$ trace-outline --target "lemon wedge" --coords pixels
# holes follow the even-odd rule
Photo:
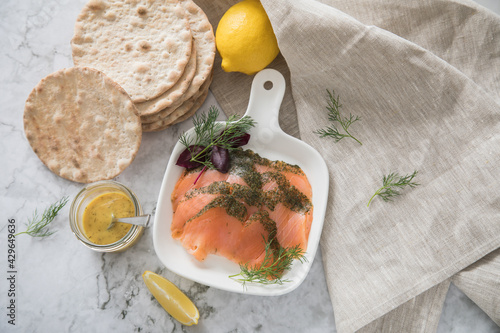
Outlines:
[[[190,326],[198,323],[199,315],[199,311],[192,301],[180,290],[171,282],[161,276],[150,271],[145,271],[142,276],[145,283],[152,294],[165,310],[174,318],[183,324],[183,325]]]

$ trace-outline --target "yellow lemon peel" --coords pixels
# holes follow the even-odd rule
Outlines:
[[[224,71],[229,72],[240,72],[248,75],[252,75],[265,68],[275,59],[279,52],[277,40],[268,17],[259,0],[244,0],[229,8],[222,17],[218,25],[216,32],[216,45],[222,60],[221,66]]]
[[[180,290],[171,282],[159,275],[150,271],[145,271],[142,276],[145,283],[149,290],[164,309],[174,318],[186,326],[196,325],[198,323],[199,315],[199,311],[192,301]]]

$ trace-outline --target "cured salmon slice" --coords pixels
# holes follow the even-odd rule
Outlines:
[[[241,177],[227,173],[226,174],[219,172],[216,170],[205,170],[200,177],[199,173],[202,171],[199,169],[195,169],[199,172],[190,171],[192,172],[184,172],[178,180],[172,193],[172,201],[174,205],[174,210],[178,200],[182,199],[189,190],[195,189],[204,187],[214,182],[225,181],[231,183],[235,183],[243,185],[247,185]]]
[[[200,177],[201,168],[185,171],[178,180],[172,193],[173,217],[171,228],[172,237],[180,241],[187,251],[200,261],[204,260],[209,254],[217,254],[237,263],[251,267],[261,265],[266,257],[266,245],[275,240],[280,248],[300,247],[305,252],[312,221],[312,190],[306,176],[299,167],[279,161],[270,161],[249,150],[238,149],[231,152],[231,166],[227,174],[214,170],[205,170]]]
[[[276,237],[280,245],[285,248],[290,248],[298,246],[302,249],[306,249],[309,234],[312,222],[312,212],[310,211],[300,214],[294,212],[280,203],[275,207],[274,211],[269,211],[269,217],[276,222],[277,233]]]
[[[240,220],[227,214],[223,208],[217,207],[206,211],[206,212],[195,218],[185,225],[181,241],[186,250],[200,261],[204,260],[208,254],[217,254],[238,263],[247,263],[251,266],[259,265],[264,260],[265,252],[265,239],[269,234],[263,225],[256,220],[247,220],[243,226]]]

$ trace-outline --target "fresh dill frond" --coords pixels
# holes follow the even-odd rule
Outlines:
[[[361,146],[362,144],[358,139],[351,135],[348,129],[353,123],[361,119],[360,117],[349,114],[349,117],[343,117],[340,113],[340,109],[342,106],[339,100],[339,95],[335,98],[333,89],[331,93],[328,89],[327,92],[329,97],[328,104],[326,108],[329,111],[328,116],[329,121],[333,123],[329,126],[323,129],[316,130],[314,133],[318,134],[321,137],[331,137],[337,142],[345,138],[351,138],[358,142]],[[335,123],[339,124],[345,133],[341,133],[337,127],[336,127]]]
[[[42,215],[43,216],[39,216],[37,210],[35,209],[32,219],[26,225],[28,230],[15,234],[15,236],[22,234],[27,234],[33,237],[46,237],[51,235],[55,233],[55,231],[50,231],[48,227],[51,222],[52,222],[59,212],[66,204],[68,201],[68,197],[64,197],[60,199],[60,200],[46,208]]]
[[[415,170],[412,174],[401,176],[400,177],[398,173],[392,172],[386,176],[383,177],[383,184],[375,193],[370,199],[367,206],[369,206],[371,202],[376,196],[380,196],[385,202],[390,201],[396,196],[401,195],[400,190],[408,186],[408,187],[413,188],[420,184],[413,182],[413,180],[419,172]]]
[[[263,261],[259,266],[251,267],[248,264],[240,265],[241,272],[237,274],[229,276],[229,277],[238,281],[245,287],[247,283],[257,283],[266,285],[273,284],[278,284],[280,285],[287,282],[291,282],[290,280],[282,278],[283,274],[290,268],[294,260],[298,260],[302,263],[307,261],[305,253],[298,245],[294,247],[288,248],[279,247],[279,249],[273,249],[273,242],[276,240],[271,240],[265,244],[265,256]]]
[[[194,130],[194,136],[184,132],[179,139],[180,143],[184,146],[191,152],[190,161],[199,163],[210,169],[214,169],[214,165],[210,161],[209,154],[214,146],[230,150],[238,148],[235,142],[249,131],[256,123],[251,117],[245,116],[238,120],[238,116],[234,115],[230,116],[226,122],[221,122],[217,121],[219,114],[218,109],[213,105],[207,113],[197,115],[193,118]],[[199,148],[194,150],[193,146]]]
[[[201,145],[205,146],[211,143],[214,137],[221,131],[224,126],[223,124],[217,121],[219,114],[218,110],[212,105],[208,113],[204,113],[197,115],[193,118],[194,129],[196,136],[196,141],[195,145]]]

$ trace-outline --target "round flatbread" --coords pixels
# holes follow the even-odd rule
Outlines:
[[[81,67],[60,70],[49,75],[40,81],[31,92],[25,104],[24,117],[24,128],[26,137],[33,150],[44,164],[54,173],[68,180],[85,183],[114,178],[132,163],[140,147],[142,136],[141,122],[134,104],[125,91],[115,82],[101,72],[91,68]]]
[[[182,110],[187,110],[186,105],[195,100],[206,91],[208,91],[213,78],[213,73],[210,73],[208,77],[200,87],[198,91],[189,98],[186,99],[185,97],[181,98],[170,106],[162,110],[157,115],[156,119],[153,121],[151,117],[141,117],[141,121],[143,125],[146,125],[154,123],[159,124],[157,123],[164,122],[167,118],[169,121],[173,118],[182,116]],[[143,129],[148,127],[143,127]]]
[[[213,76],[211,75],[198,92],[198,93],[193,96],[189,99],[184,101],[180,106],[175,109],[165,118],[157,121],[153,123],[142,123],[142,130],[145,132],[161,131],[179,122],[187,119],[195,113],[205,100],[208,94],[210,84]]]
[[[208,94],[208,90],[201,95],[201,96],[196,99],[193,105],[190,110],[183,115],[174,120],[171,125],[175,125],[176,124],[184,121],[188,119],[194,115],[202,105],[206,99]]]
[[[215,57],[215,39],[212,27],[206,15],[200,7],[195,4],[192,0],[182,0],[181,5],[187,10],[190,27],[193,35],[197,56],[196,72],[190,85],[186,92],[179,99],[172,102],[162,100],[162,96],[158,97],[153,108],[146,112],[141,111],[141,120],[146,123],[156,122],[166,117],[169,111],[178,107],[185,101],[193,97],[199,91],[201,86],[209,77],[212,71]],[[171,108],[168,110],[165,108]]]
[[[196,56],[197,52],[195,46],[192,49],[191,55],[183,74],[180,79],[176,82],[174,86],[158,97],[145,102],[135,103],[140,116],[146,116],[159,111],[169,106],[177,100],[179,100],[189,87],[196,72],[197,57]]]
[[[160,121],[156,123],[143,124],[143,132],[152,132],[161,131],[167,128],[185,120],[195,114],[197,110],[201,107],[205,100],[208,94],[208,90],[195,99],[191,99],[185,102],[182,107],[187,110],[183,110],[183,115],[179,117]]]
[[[192,36],[185,10],[177,0],[152,1],[144,0],[90,0],[82,10],[76,21],[74,35],[71,42],[73,59],[75,65],[92,67],[102,71],[122,86],[131,97],[134,102],[142,102],[156,97],[168,90],[179,80],[182,75],[190,57],[192,45]]]

